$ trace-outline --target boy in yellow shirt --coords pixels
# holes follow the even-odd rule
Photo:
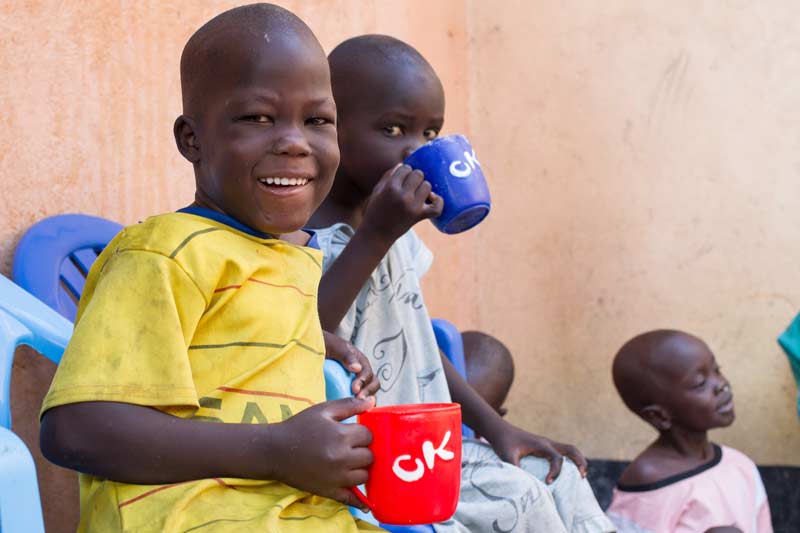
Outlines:
[[[322,367],[325,345],[316,309],[322,257],[302,228],[328,192],[339,160],[335,111],[326,56],[309,28],[290,12],[267,3],[230,9],[207,23],[190,38],[181,57],[183,112],[173,126],[178,149],[195,167],[196,193],[193,205],[176,213],[155,216],[120,233],[101,254],[87,279],[72,338],[42,408],[41,446],[44,454],[55,463],[81,472],[81,531],[181,532],[186,531],[355,532],[376,528],[355,520],[341,502],[359,505],[347,488],[366,481],[371,435],[363,426],[338,422],[373,406],[374,399],[355,398],[325,403]]]

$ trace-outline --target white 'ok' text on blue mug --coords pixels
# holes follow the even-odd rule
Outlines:
[[[405,159],[404,163],[413,169],[422,171],[426,180],[430,182],[434,193],[442,197],[444,204],[441,215],[432,220],[437,229],[447,234],[455,234],[468,230],[482,221],[489,214],[491,203],[490,194],[479,162],[468,140],[462,135],[447,135],[433,140],[421,146]]]

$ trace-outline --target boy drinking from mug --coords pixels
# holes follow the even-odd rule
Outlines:
[[[380,405],[454,401],[461,404],[464,421],[487,439],[490,445],[468,440],[463,444],[462,495],[454,518],[435,526],[438,531],[538,531],[552,533],[567,531],[614,531],[584,478],[586,461],[577,449],[524,431],[508,423],[473,390],[439,352],[420,288],[420,278],[431,264],[432,255],[411,229],[415,222],[437,216],[444,205],[421,173],[399,164],[415,149],[438,135],[444,122],[444,95],[441,83],[429,63],[412,47],[391,37],[372,35],[345,40],[329,56],[333,89],[339,115],[338,131],[341,161],[331,192],[311,219],[325,256],[325,272],[320,287],[320,315],[324,328],[333,330],[365,352],[381,382],[377,397]]]

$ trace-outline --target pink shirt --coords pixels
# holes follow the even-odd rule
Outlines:
[[[746,533],[773,533],[771,518],[765,489],[755,464],[746,456],[735,449],[714,445],[715,457],[708,463],[691,471],[668,478],[652,484],[632,486],[619,486],[614,489],[612,502],[606,513],[622,533],[701,533],[712,527],[734,526]]]

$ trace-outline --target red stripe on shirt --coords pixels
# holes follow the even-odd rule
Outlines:
[[[248,278],[247,281],[274,287],[279,288],[289,288],[294,290],[306,297],[315,297],[315,295],[307,293],[302,290],[298,287],[294,285],[290,285],[276,284],[253,278]],[[233,289],[238,289],[242,287],[242,284],[236,285],[231,285],[219,288],[213,292],[217,293]]]
[[[314,406],[314,402],[311,399],[303,397],[294,396],[282,393],[241,389],[222,386],[217,388],[217,390],[247,395],[264,396],[274,397],[288,399],[304,402]]]
[[[180,482],[167,485],[164,485],[144,493],[136,497],[118,504],[118,509],[123,507],[141,500],[151,495],[166,489],[185,484],[194,482],[197,480],[190,480],[188,481]],[[211,478],[215,481],[220,485],[226,487],[232,488],[219,478]]]
[[[228,286],[219,288],[214,291],[216,293],[221,292],[232,289],[237,289],[241,288],[241,285],[230,285]]]
[[[253,282],[270,286],[280,288],[290,288],[295,290],[304,296],[309,297],[315,297],[315,295],[313,294],[306,293],[296,286],[292,285],[285,285],[275,284],[253,278],[248,278],[248,280]]]

